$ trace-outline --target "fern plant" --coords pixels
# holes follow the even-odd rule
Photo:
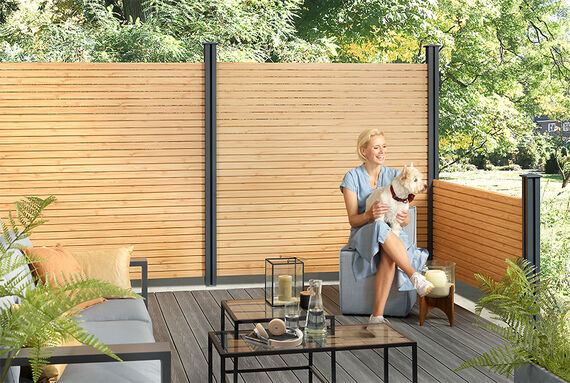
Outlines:
[[[476,305],[477,320],[476,325],[496,333],[506,341],[502,346],[498,346],[479,356],[462,364],[457,370],[474,366],[488,367],[490,371],[509,376],[513,373],[514,369],[529,363],[535,363],[570,382],[570,302],[568,298],[557,294],[550,280],[541,276],[533,265],[523,258],[515,261],[507,260],[508,266],[504,276],[499,282],[478,274],[474,275],[479,283],[483,296]],[[490,310],[496,320],[502,321],[505,325],[478,322],[483,309]]]
[[[16,203],[17,217],[13,217],[12,212],[8,213],[8,225],[1,220],[2,236],[5,244],[0,243],[0,297],[17,296],[21,301],[18,307],[0,307],[0,343],[1,357],[6,358],[3,371],[1,371],[0,382],[5,381],[11,363],[23,348],[28,347],[30,351],[30,362],[34,381],[38,380],[51,352],[50,347],[54,347],[72,338],[114,358],[120,360],[110,349],[78,325],[74,320],[73,310],[80,304],[102,296],[138,296],[131,292],[101,281],[87,279],[84,275],[62,276],[63,282],[44,282],[35,278],[35,287],[21,283],[28,276],[21,272],[14,276],[14,272],[23,265],[42,261],[39,259],[14,260],[8,253],[19,247],[15,242],[29,236],[31,230],[46,222],[42,215],[42,211],[56,200],[54,196],[43,199],[35,197],[29,197]]]

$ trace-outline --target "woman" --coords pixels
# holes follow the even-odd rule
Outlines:
[[[361,133],[358,139],[357,149],[359,157],[365,162],[360,166],[347,172],[341,184],[340,189],[343,194],[351,229],[351,235],[349,241],[349,246],[356,250],[357,255],[354,260],[353,267],[356,279],[360,280],[375,274],[375,292],[374,311],[369,319],[369,323],[387,323],[383,316],[384,310],[394,276],[396,264],[405,273],[420,296],[428,294],[433,288],[433,284],[426,280],[424,276],[414,270],[410,261],[416,247],[408,246],[408,236],[402,231],[399,237],[391,231],[390,227],[384,221],[374,221],[388,211],[388,206],[377,202],[367,211],[365,211],[365,201],[375,188],[389,185],[401,171],[383,165],[388,151],[383,133],[375,129],[370,129]],[[404,211],[396,217],[402,227],[406,226],[409,222],[408,212]]]

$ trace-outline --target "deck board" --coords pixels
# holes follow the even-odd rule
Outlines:
[[[207,369],[207,332],[220,328],[220,301],[226,299],[258,299],[264,296],[263,288],[247,288],[245,289],[185,291],[153,293],[149,297],[149,308],[156,340],[170,342],[173,351],[172,382],[179,383],[205,382]],[[455,327],[450,327],[444,314],[436,309],[429,313],[423,326],[419,326],[417,304],[407,318],[390,318],[391,324],[405,335],[418,342],[418,377],[420,382],[463,383],[495,382],[504,383],[513,381],[513,377],[507,378],[494,374],[484,369],[472,368],[454,372],[455,368],[464,361],[477,355],[491,347],[502,343],[499,337],[484,329],[474,326],[475,315],[459,306],[455,305]],[[383,349],[337,352],[337,382],[383,382]],[[407,347],[389,350],[389,382],[400,383],[409,383],[411,378],[411,351]],[[307,371],[281,372],[240,374],[238,382],[243,383],[257,382],[288,383],[308,383]],[[262,366],[278,366],[307,364],[307,356],[300,354],[278,356],[266,356],[255,358],[240,358],[240,368],[254,368]],[[367,321],[367,316],[340,316],[338,286],[325,285],[323,289],[323,301],[327,310],[335,314],[337,325],[363,323]],[[314,365],[326,378],[330,380],[330,353],[314,353]],[[214,350],[214,381],[219,383],[219,359]],[[231,329],[231,323],[226,316],[226,329]],[[226,367],[231,369],[232,363],[227,362]]]

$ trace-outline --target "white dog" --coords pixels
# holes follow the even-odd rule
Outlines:
[[[397,235],[401,232],[401,227],[396,218],[397,214],[409,208],[409,203],[414,199],[415,195],[422,192],[427,188],[427,184],[423,181],[423,177],[421,173],[418,169],[414,168],[412,163],[410,167],[404,166],[403,170],[399,175],[395,177],[391,185],[375,189],[366,200],[366,212],[370,209],[373,204],[377,201],[388,206],[389,210],[383,215],[378,218],[390,225],[393,232]]]

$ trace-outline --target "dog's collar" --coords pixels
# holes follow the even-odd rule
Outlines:
[[[406,199],[405,197],[404,199],[398,197],[394,191],[393,187],[394,186],[390,185],[390,189],[392,196],[393,199],[397,201],[405,203],[408,202],[412,202],[415,197],[415,195],[413,194],[409,194]]]

